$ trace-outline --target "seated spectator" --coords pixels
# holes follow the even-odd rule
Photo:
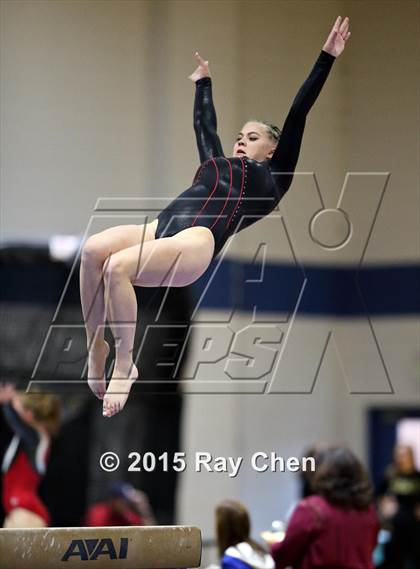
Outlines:
[[[250,534],[251,527],[249,514],[246,508],[241,503],[231,500],[225,500],[218,505],[216,509],[216,532],[218,549],[221,560],[221,565],[222,569],[248,569],[251,567],[257,569],[274,569],[274,563],[272,558],[268,552],[258,543],[251,539]]]
[[[89,508],[85,516],[84,525],[89,527],[104,526],[150,525],[155,525],[156,521],[152,512],[149,501],[145,493],[135,489],[130,484],[123,482],[116,482],[111,486],[108,499],[102,502],[96,503]]]
[[[373,503],[373,492],[367,473],[359,460],[348,448],[332,447],[322,452],[322,458],[312,481],[314,494],[301,500],[291,516],[284,540],[271,546],[271,551],[277,569],[282,569],[290,566],[294,569],[309,569],[330,567],[336,569],[373,569],[372,557],[377,541],[379,525]]]
[[[410,446],[403,444],[396,444],[394,451],[393,463],[387,470],[379,490],[379,510],[385,527],[391,530],[391,538],[385,546],[385,563],[382,565],[383,569],[398,567],[398,569],[409,569],[420,567],[420,472],[416,469],[413,450]]]

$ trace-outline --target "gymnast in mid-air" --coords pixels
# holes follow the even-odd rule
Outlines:
[[[279,202],[290,186],[298,159],[307,115],[318,96],[336,59],[343,51],[350,34],[348,16],[343,19],[338,16],[309,75],[297,93],[281,130],[270,124],[258,121],[248,121],[238,134],[233,149],[233,156],[225,157],[217,131],[216,115],[212,97],[212,84],[208,63],[196,52],[198,67],[189,77],[196,85],[194,108],[194,127],[201,164],[196,173],[192,185],[175,199],[151,222],[140,225],[126,225],[114,227],[89,237],[82,250],[80,276],[81,300],[87,336],[88,362],[88,384],[96,396],[103,400],[103,416],[110,417],[121,411],[139,372],[133,361],[133,348],[137,315],[137,303],[133,286],[152,287],[180,287],[189,285],[201,277],[230,236],[269,214]],[[107,318],[114,338],[116,354],[112,378],[106,387],[105,368],[109,347],[104,338],[104,327]]]

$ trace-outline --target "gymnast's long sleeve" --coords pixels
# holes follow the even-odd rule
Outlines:
[[[332,67],[335,57],[322,49],[309,75],[299,90],[294,100],[287,116],[275,151],[270,161],[270,167],[278,189],[280,193],[280,199],[289,188],[291,184],[298,159],[306,121],[306,117],[317,98],[325,82]]]
[[[24,444],[31,448],[35,447],[39,444],[40,436],[37,430],[24,421],[17,411],[16,411],[11,403],[5,403],[2,405],[3,409],[3,413],[6,421],[11,430],[22,440]]]
[[[212,95],[212,83],[210,77],[204,77],[195,82],[196,88],[194,106],[194,127],[201,164],[212,157],[220,156],[224,156],[221,142],[217,133],[217,120]]]

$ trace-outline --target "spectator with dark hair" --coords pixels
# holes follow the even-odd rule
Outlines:
[[[314,493],[313,487],[313,483],[312,483],[316,470],[308,469],[306,470],[301,470],[301,496],[304,498]],[[322,452],[328,448],[327,444],[319,441],[314,443],[303,452],[303,456],[308,457],[313,457],[317,466],[319,466],[320,462],[322,459]]]
[[[124,482],[116,482],[110,487],[108,497],[105,501],[96,503],[88,509],[84,521],[84,525],[89,527],[106,526],[147,525],[155,525],[156,522],[150,506],[149,501],[145,493],[137,490],[129,484]]]
[[[416,469],[413,450],[409,445],[397,444],[394,450],[393,464],[388,468],[383,481],[379,489],[379,509],[384,523],[391,531],[391,538],[385,547],[385,562],[382,569],[415,569],[420,567],[420,472]]]
[[[274,563],[272,558],[262,545],[253,540],[250,536],[251,532],[251,525],[249,513],[245,506],[239,502],[231,500],[225,500],[216,507],[216,532],[218,549],[221,560],[221,565],[222,569],[247,569],[251,568],[260,569],[274,569]]]
[[[271,551],[277,569],[282,569],[290,566],[294,569],[307,569],[331,567],[335,569],[373,569],[372,554],[377,542],[379,526],[373,503],[373,491],[366,471],[359,460],[349,449],[341,447],[332,447],[322,452],[322,459],[312,482],[314,494],[302,500],[295,509],[290,519],[284,540],[273,545]]]

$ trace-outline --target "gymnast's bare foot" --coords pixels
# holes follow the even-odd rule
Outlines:
[[[107,342],[103,340],[96,342],[90,347],[88,358],[88,384],[93,393],[100,399],[103,399],[106,391],[105,367],[107,358],[110,350]]]
[[[135,382],[138,376],[138,370],[132,361],[127,365],[115,365],[114,371],[106,392],[103,403],[103,415],[107,417],[111,417],[122,410],[128,398],[132,384]]]

